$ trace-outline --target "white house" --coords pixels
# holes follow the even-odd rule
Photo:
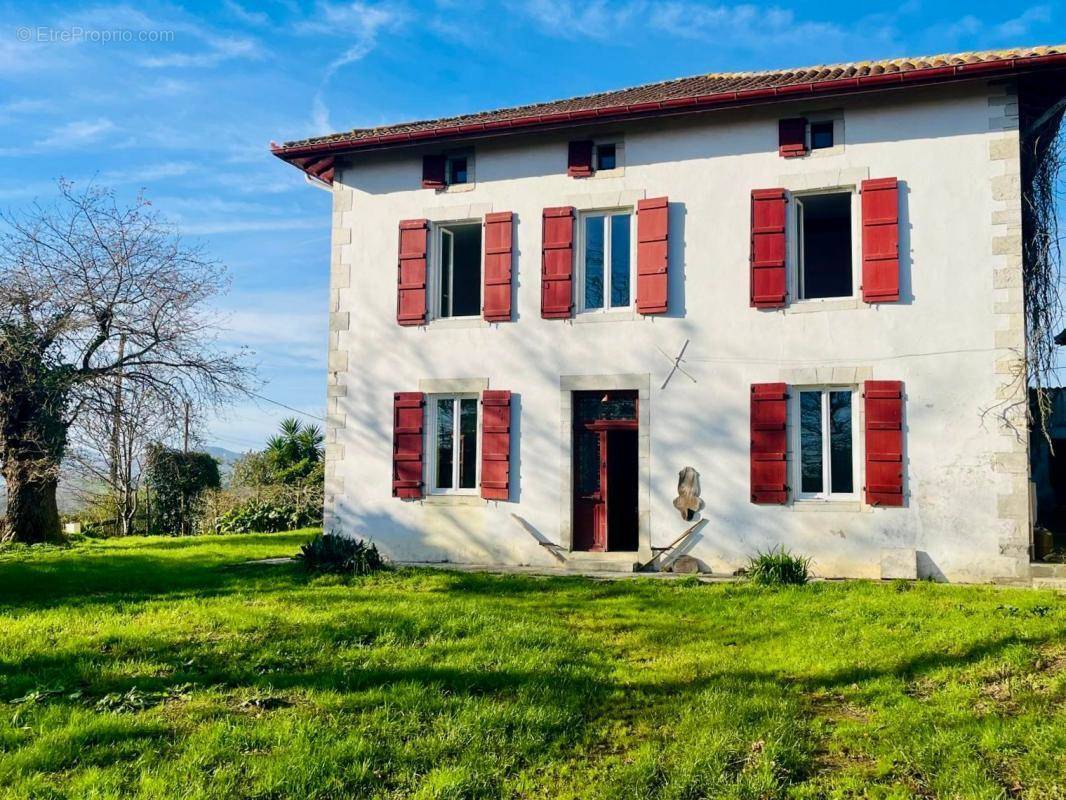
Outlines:
[[[1044,47],[756,73],[706,75],[549,103],[349,132],[274,146],[274,152],[333,194],[325,528],[373,539],[386,555],[404,561],[632,570],[703,519],[678,548],[715,573],[733,572],[755,551],[780,546],[813,557],[813,570],[824,577],[932,577],[954,581],[1028,582],[1031,578],[1021,201],[1025,127],[1065,84],[1066,47]],[[691,522],[672,505],[683,467],[698,471],[703,508]]]

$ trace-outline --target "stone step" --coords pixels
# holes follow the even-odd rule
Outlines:
[[[1041,578],[1066,579],[1066,564],[1056,563],[1034,563],[1030,565],[1030,574],[1034,579]]]
[[[1044,589],[1051,589],[1062,592],[1066,592],[1066,578],[1034,578],[1032,582],[1033,588]]]
[[[589,554],[570,552],[566,557],[565,570],[573,572],[579,572],[586,574],[600,572],[635,572],[639,565],[636,553],[605,553]]]

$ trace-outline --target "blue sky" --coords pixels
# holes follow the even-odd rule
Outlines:
[[[227,341],[254,349],[264,395],[316,416],[324,416],[330,197],[305,185],[300,173],[269,155],[268,143],[338,130],[544,100],[704,72],[745,70],[1066,41],[1066,5],[1059,3],[968,2],[961,8],[911,1],[874,12],[867,3],[796,0],[782,5],[665,0],[573,1],[569,0],[316,2],[231,0],[174,4],[150,2],[129,3],[0,4],[0,206],[14,208],[54,194],[56,177],[98,181],[129,197],[142,187],[158,210],[230,267],[233,289],[220,303],[230,319]],[[207,424],[204,441],[234,450],[259,447],[286,411],[262,402],[242,402]]]

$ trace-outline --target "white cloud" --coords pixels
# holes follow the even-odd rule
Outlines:
[[[243,6],[233,0],[226,0],[225,6],[231,15],[245,23],[256,26],[265,26],[269,24],[270,20],[269,16],[264,12],[256,12],[250,11]]]
[[[384,3],[373,5],[358,0],[347,4],[319,3],[314,18],[301,23],[296,27],[297,33],[341,37],[353,40],[347,49],[328,64],[312,101],[312,129],[317,135],[331,132],[328,107],[325,101],[325,93],[331,79],[342,67],[361,60],[371,53],[377,45],[380,32],[397,28],[409,16],[402,8]]]
[[[1028,34],[1034,25],[1050,23],[1052,15],[1050,7],[1046,5],[1042,5],[1029,8],[1021,14],[996,26],[995,33],[1002,37],[1019,37]]]
[[[648,4],[639,0],[628,2],[608,2],[604,0],[588,0],[584,2],[577,0],[524,0],[517,8],[548,34],[565,39],[589,38],[604,39],[611,37],[649,10]]]
[[[317,218],[282,218],[278,219],[267,218],[261,219],[226,220],[194,221],[180,225],[181,233],[196,235],[207,235],[267,231],[317,229],[328,230],[328,220]]]
[[[136,183],[143,184],[166,178],[179,177],[190,173],[197,169],[197,164],[190,162],[163,162],[120,170],[110,170],[100,175],[100,181],[105,184],[121,184]]]
[[[105,134],[113,131],[117,128],[111,120],[104,118],[98,118],[94,120],[78,120],[67,123],[55,129],[46,137],[35,142],[35,148],[67,147],[76,146],[96,142]]]
[[[205,36],[204,40],[208,47],[207,51],[188,53],[174,53],[140,59],[139,64],[149,68],[199,68],[212,67],[224,61],[243,58],[256,59],[263,57],[261,49],[256,40],[240,37],[227,37]]]

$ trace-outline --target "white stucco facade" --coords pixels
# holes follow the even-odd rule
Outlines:
[[[538,540],[559,544],[564,560],[587,565],[598,556],[570,553],[570,390],[619,388],[639,391],[639,517],[642,562],[688,527],[673,506],[679,469],[690,465],[701,473],[704,524],[681,549],[715,572],[732,572],[756,551],[779,545],[812,557],[816,575],[878,578],[915,563],[918,575],[957,581],[1025,581],[1028,575],[1029,511],[1023,380],[1017,378],[1023,342],[1017,106],[1011,84],[975,81],[949,86],[682,116],[589,129],[581,136],[610,134],[624,142],[624,164],[609,174],[578,180],[566,175],[567,143],[573,130],[474,141],[473,185],[441,192],[420,188],[422,152],[416,147],[339,160],[334,182],[326,529],[371,539],[394,560],[563,566]],[[754,505],[749,497],[749,396],[752,383],[852,386],[860,393],[864,379],[904,382],[904,506],[872,509],[863,500]],[[900,179],[900,302],[867,306],[861,299],[793,302],[780,311],[749,306],[750,191],[763,188],[811,189],[854,186],[864,179],[891,176]],[[578,209],[634,206],[638,199],[663,196],[670,199],[669,312],[646,317],[627,311],[561,320],[542,319],[540,311],[541,211],[570,204]],[[478,497],[430,497],[406,502],[391,496],[393,392],[438,390],[452,386],[512,391],[510,501],[486,501]],[[513,321],[440,320],[416,328],[397,325],[397,224],[421,216],[436,221],[478,219],[495,210],[514,212]],[[830,111],[842,118],[843,143],[801,159],[782,159],[777,152],[779,118]],[[685,341],[684,370],[663,383]],[[853,422],[862,429],[861,401]]]

